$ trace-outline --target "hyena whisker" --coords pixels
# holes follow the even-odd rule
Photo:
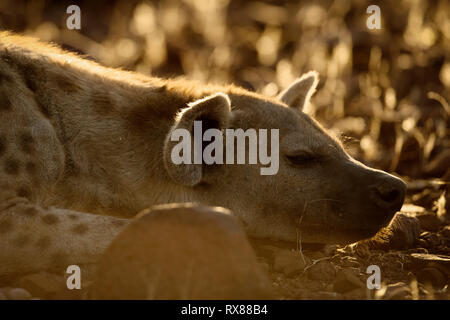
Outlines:
[[[299,253],[304,263],[306,264],[306,260],[305,259],[302,251],[301,234],[301,228],[300,230],[301,223],[307,211],[306,211],[309,204],[321,201],[331,201],[343,203],[345,202],[340,200],[334,199],[323,198],[321,199],[315,199],[310,201],[306,201],[304,205],[303,210],[299,217],[298,221],[296,225],[296,245],[297,245],[296,249]]]
[[[301,235],[300,227],[305,211],[306,213],[307,202],[305,202],[304,208],[302,213],[299,218],[296,229],[296,238],[297,250],[299,253],[301,257],[304,264],[306,265],[306,261],[303,254],[302,250]]]

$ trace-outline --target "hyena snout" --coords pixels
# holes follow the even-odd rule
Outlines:
[[[394,213],[402,207],[406,192],[406,184],[400,179],[392,175],[384,173],[379,173],[376,178],[373,184],[369,186],[369,190],[372,201],[380,208]]]

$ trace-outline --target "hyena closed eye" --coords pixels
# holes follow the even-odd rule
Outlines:
[[[0,247],[0,274],[27,272],[95,261],[130,218],[140,211],[152,205],[179,202],[197,202],[207,205],[228,207],[242,221],[249,235],[294,242],[300,227],[303,241],[325,243],[345,243],[369,237],[386,224],[403,203],[406,188],[402,181],[384,172],[368,168],[350,157],[336,140],[329,136],[318,123],[302,112],[318,82],[317,74],[313,72],[304,75],[276,98],[270,98],[233,86],[206,85],[182,80],[164,80],[106,68],[55,47],[32,39],[3,32],[0,36]],[[173,130],[181,128],[192,130],[194,120],[225,132],[227,128],[279,129],[279,169],[276,175],[260,175],[261,164],[234,164],[221,165],[187,164],[174,165],[170,159],[172,145],[169,138]]]

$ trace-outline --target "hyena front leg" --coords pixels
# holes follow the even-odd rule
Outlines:
[[[26,198],[19,196],[7,197],[7,192],[0,192],[0,222],[0,275],[19,274],[43,270],[65,270],[68,265],[95,263],[99,257],[113,239],[128,222],[128,220],[107,216],[102,216],[55,208],[54,207],[44,208],[32,203]]]

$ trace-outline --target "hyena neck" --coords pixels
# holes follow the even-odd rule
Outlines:
[[[157,79],[149,78],[149,82],[139,82],[132,85],[126,85],[111,79],[104,79],[102,85],[97,85],[95,77],[91,85],[86,87],[80,85],[81,90],[71,95],[56,94],[46,100],[56,102],[53,108],[59,108],[51,117],[53,123],[59,130],[66,153],[66,167],[65,190],[71,180],[75,186],[81,180],[84,185],[89,184],[88,191],[73,192],[79,198],[85,198],[90,203],[105,203],[104,207],[124,214],[135,213],[149,206],[173,202],[195,202],[190,190],[171,183],[164,166],[162,154],[165,139],[172,125],[176,113],[191,100],[188,94],[168,88]],[[98,199],[89,199],[90,194],[98,195]],[[96,208],[79,208],[92,211]],[[79,168],[71,168],[70,164],[74,164]],[[97,192],[106,188],[107,192]],[[78,177],[74,176],[73,172],[78,173]]]

